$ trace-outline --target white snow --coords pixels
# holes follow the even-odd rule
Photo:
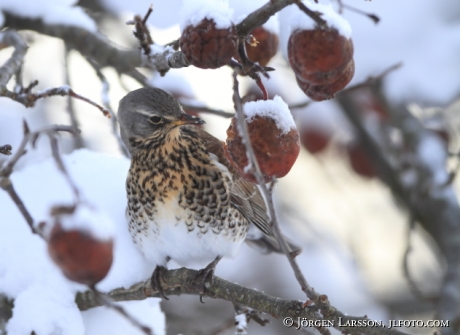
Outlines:
[[[76,26],[87,30],[93,32],[97,30],[95,22],[87,15],[81,7],[74,6],[77,2],[77,0],[42,0],[38,1],[18,0],[2,0],[0,3],[0,11],[7,11],[18,16],[36,19],[42,19],[45,23],[70,26]],[[3,16],[0,12],[0,28],[3,24]]]
[[[86,291],[86,287],[67,280],[48,255],[46,242],[37,235],[33,234],[16,207],[5,192],[1,191],[0,196],[2,211],[0,218],[0,292],[15,300],[13,316],[8,322],[7,329],[10,334],[30,334],[33,329],[39,334],[92,335],[103,333],[114,333],[118,331],[116,322],[106,322],[104,315],[110,313],[104,309],[99,310],[99,332],[90,332],[91,327],[82,320],[93,311],[85,312],[83,318],[74,301],[76,291]],[[120,287],[128,287],[150,277],[154,267],[146,261],[132,242],[127,226],[125,214],[126,203],[125,182],[129,163],[127,159],[84,150],[80,150],[62,157],[84,200],[96,207],[115,224],[114,262],[106,278],[97,285],[100,290],[106,291]],[[31,164],[12,174],[11,178],[16,190],[34,219],[38,222],[49,216],[49,211],[52,206],[71,202],[73,198],[71,191],[51,158],[36,164]],[[156,306],[161,299],[153,299],[149,303],[137,301],[132,303],[135,309],[143,310],[142,315],[150,314],[152,320],[157,320],[160,327],[156,328],[155,335],[164,334],[164,316]],[[111,320],[121,316],[112,316]],[[92,320],[93,325],[98,320]],[[144,318],[143,323],[148,323]]]
[[[247,333],[246,328],[247,330],[247,318],[245,313],[241,313],[243,314],[239,314],[235,315],[236,330],[236,334],[239,335],[246,335]]]
[[[281,131],[282,134],[288,133],[291,129],[296,127],[288,106],[281,97],[276,96],[271,100],[262,100],[249,102],[245,103],[243,107],[248,123],[250,123],[256,116],[269,118],[274,120],[277,126]]]
[[[113,239],[115,231],[115,226],[108,216],[104,213],[93,208],[89,207],[85,204],[78,204],[73,214],[65,214],[59,215],[59,222],[64,230],[76,230],[83,231],[100,240],[105,241]]]
[[[335,11],[331,4],[327,4],[315,3],[312,1],[304,1],[303,3],[311,10],[322,13],[321,18],[327,22],[328,26],[334,28],[342,35],[347,38],[350,38],[352,31],[351,26],[348,21]],[[290,23],[290,30],[291,32],[298,29],[305,30],[310,30],[315,29],[316,25],[315,21],[308,16],[302,11],[296,8],[292,13],[289,21]]]
[[[196,26],[204,19],[214,20],[217,29],[223,29],[231,27],[232,23],[232,16],[233,12],[230,8],[227,0],[184,0],[182,6],[180,13],[180,25],[181,33],[187,26],[191,25]]]

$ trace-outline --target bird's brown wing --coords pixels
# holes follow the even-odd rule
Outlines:
[[[208,151],[216,155],[220,163],[227,167],[233,177],[233,183],[230,196],[230,201],[250,223],[254,224],[263,234],[248,235],[248,242],[264,252],[282,252],[272,229],[270,226],[270,221],[264,200],[257,185],[244,180],[226,158],[222,142],[202,129],[197,129],[199,137],[204,140]],[[300,252],[300,248],[294,244],[288,241],[291,252]]]

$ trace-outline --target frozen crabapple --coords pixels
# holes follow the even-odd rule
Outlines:
[[[363,177],[369,178],[373,178],[377,176],[377,172],[374,164],[368,154],[365,150],[362,145],[356,142],[353,142],[348,145],[346,149],[348,154],[351,166],[354,172],[358,174]]]
[[[353,44],[351,39],[341,35],[337,29],[331,28],[317,28],[309,30],[297,29],[291,34],[288,43],[288,56],[291,67],[299,80],[310,84],[319,85],[325,85],[337,81],[343,74],[353,57]]]
[[[327,147],[331,140],[332,134],[325,130],[320,127],[316,127],[313,125],[309,126],[303,126],[299,128],[300,138],[301,144],[312,154],[316,154],[322,151]]]
[[[214,20],[210,19],[203,19],[198,25],[188,25],[183,31],[179,41],[181,49],[184,53],[188,62],[197,67],[204,69],[214,69],[228,64],[231,59],[236,52],[237,48],[237,36],[234,24],[227,28],[217,28]]]
[[[300,146],[299,135],[287,105],[284,102],[279,96],[275,96],[273,100],[248,102],[243,107],[249,134],[256,158],[266,182],[270,181],[273,176],[279,178],[284,176],[289,172],[296,160],[300,150]],[[244,144],[239,132],[236,117],[234,117],[227,131],[227,139],[225,148],[227,156],[234,166],[246,180],[253,182],[257,182],[256,178],[251,172],[246,169],[248,165],[248,160]]]
[[[337,78],[337,80],[328,84],[322,85],[316,85],[312,83],[308,83],[303,81],[298,77],[296,75],[296,80],[298,85],[305,94],[311,99],[315,101],[321,101],[325,100],[332,99],[336,93],[344,88],[350,82],[353,77],[355,69],[353,58],[344,70],[341,76]]]
[[[251,35],[255,38],[255,43],[250,44],[246,42],[246,49],[247,55],[252,62],[258,62],[262,66],[266,66],[271,59],[275,56],[278,50],[279,40],[276,34],[271,32],[263,27],[258,27],[251,32]]]
[[[73,281],[90,286],[94,285],[105,278],[111,267],[113,259],[113,248],[112,227],[107,222],[105,217],[85,207],[69,207],[62,206],[53,208],[52,213],[54,224],[48,239],[48,251],[52,259],[61,269],[66,277]]]

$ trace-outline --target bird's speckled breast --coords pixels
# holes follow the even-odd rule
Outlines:
[[[186,227],[188,236],[202,239],[199,244],[205,246],[204,252],[217,255],[226,256],[226,246],[216,245],[213,240],[218,239],[220,245],[222,238],[230,244],[239,245],[246,235],[248,223],[235,207],[230,202],[229,190],[232,182],[228,170],[215,159],[214,155],[208,153],[202,140],[195,136],[193,129],[186,127],[177,127],[160,138],[144,139],[138,142],[133,138],[133,144],[139,149],[133,157],[126,184],[128,200],[129,229],[136,244],[156,243],[159,247],[166,238],[172,246],[167,257],[174,259],[174,248],[188,248],[179,244],[183,243],[180,231]],[[155,245],[149,245],[148,249],[154,249]],[[148,251],[141,247],[147,256]],[[174,241],[177,234],[178,240]]]

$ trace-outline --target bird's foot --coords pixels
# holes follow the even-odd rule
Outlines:
[[[162,298],[166,300],[170,300],[169,299],[165,294],[160,282],[162,277],[164,276],[164,273],[168,270],[164,267],[158,265],[153,272],[151,278],[151,286],[152,290],[157,291]]]
[[[219,256],[218,255],[215,259],[204,268],[198,271],[198,272],[195,278],[197,281],[199,280],[201,284],[200,289],[200,303],[204,303],[202,299],[206,289],[206,284],[208,283],[212,284],[212,281],[214,273],[216,266],[221,259],[223,257]]]

